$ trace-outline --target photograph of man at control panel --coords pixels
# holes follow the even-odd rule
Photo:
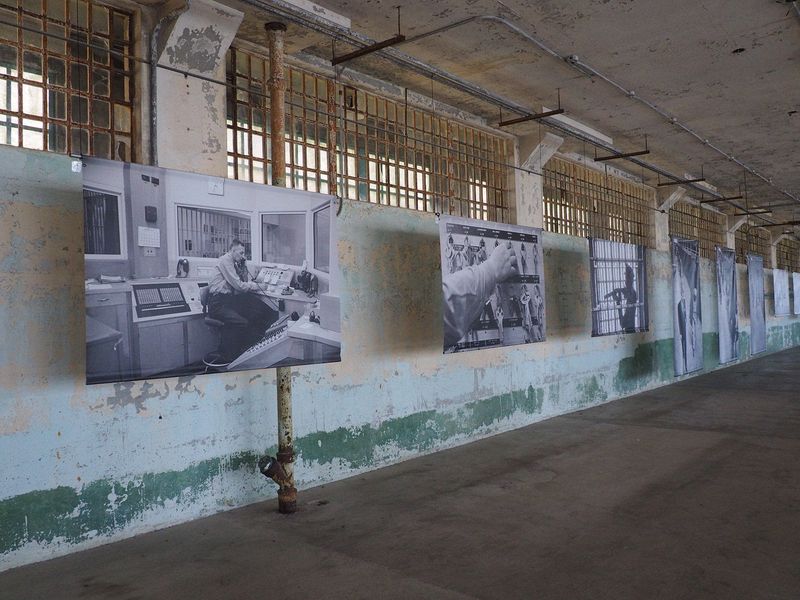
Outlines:
[[[127,163],[86,158],[83,167],[85,234],[87,383],[94,383],[340,361],[341,348],[335,206],[331,196]]]

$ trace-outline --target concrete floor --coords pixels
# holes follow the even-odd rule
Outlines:
[[[275,500],[0,575],[0,598],[7,599],[143,599],[442,598],[637,598],[797,599],[800,591],[800,347],[646,393],[301,493],[301,512],[288,518],[275,513]]]

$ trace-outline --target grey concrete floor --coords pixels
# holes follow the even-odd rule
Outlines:
[[[276,514],[274,500],[0,575],[0,598],[161,599],[427,598],[758,599],[800,599],[800,347],[471,444],[300,493],[301,512],[289,517]]]

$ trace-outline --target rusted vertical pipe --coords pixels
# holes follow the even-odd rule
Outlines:
[[[284,35],[287,28],[284,23],[270,22],[265,25],[268,39],[270,67],[269,90],[270,94],[271,150],[272,168],[271,185],[285,187],[286,183],[285,138],[285,105],[284,100],[286,85],[284,74]],[[286,474],[285,480],[279,484],[278,500],[280,513],[292,513],[296,511],[296,501],[297,491],[294,484],[293,467],[294,456],[293,441],[291,378],[291,369],[287,367],[277,367],[278,460]]]
[[[327,147],[328,157],[328,166],[329,194],[338,196],[340,192],[338,188],[338,176],[337,155],[336,150],[337,146],[338,126],[337,120],[340,103],[338,103],[336,97],[337,89],[336,82],[329,79],[327,82],[327,101],[328,123],[328,143]]]

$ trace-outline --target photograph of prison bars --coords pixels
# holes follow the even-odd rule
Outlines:
[[[600,336],[647,331],[649,324],[644,246],[610,241],[589,237],[590,257],[590,269],[592,300],[592,336]]]

